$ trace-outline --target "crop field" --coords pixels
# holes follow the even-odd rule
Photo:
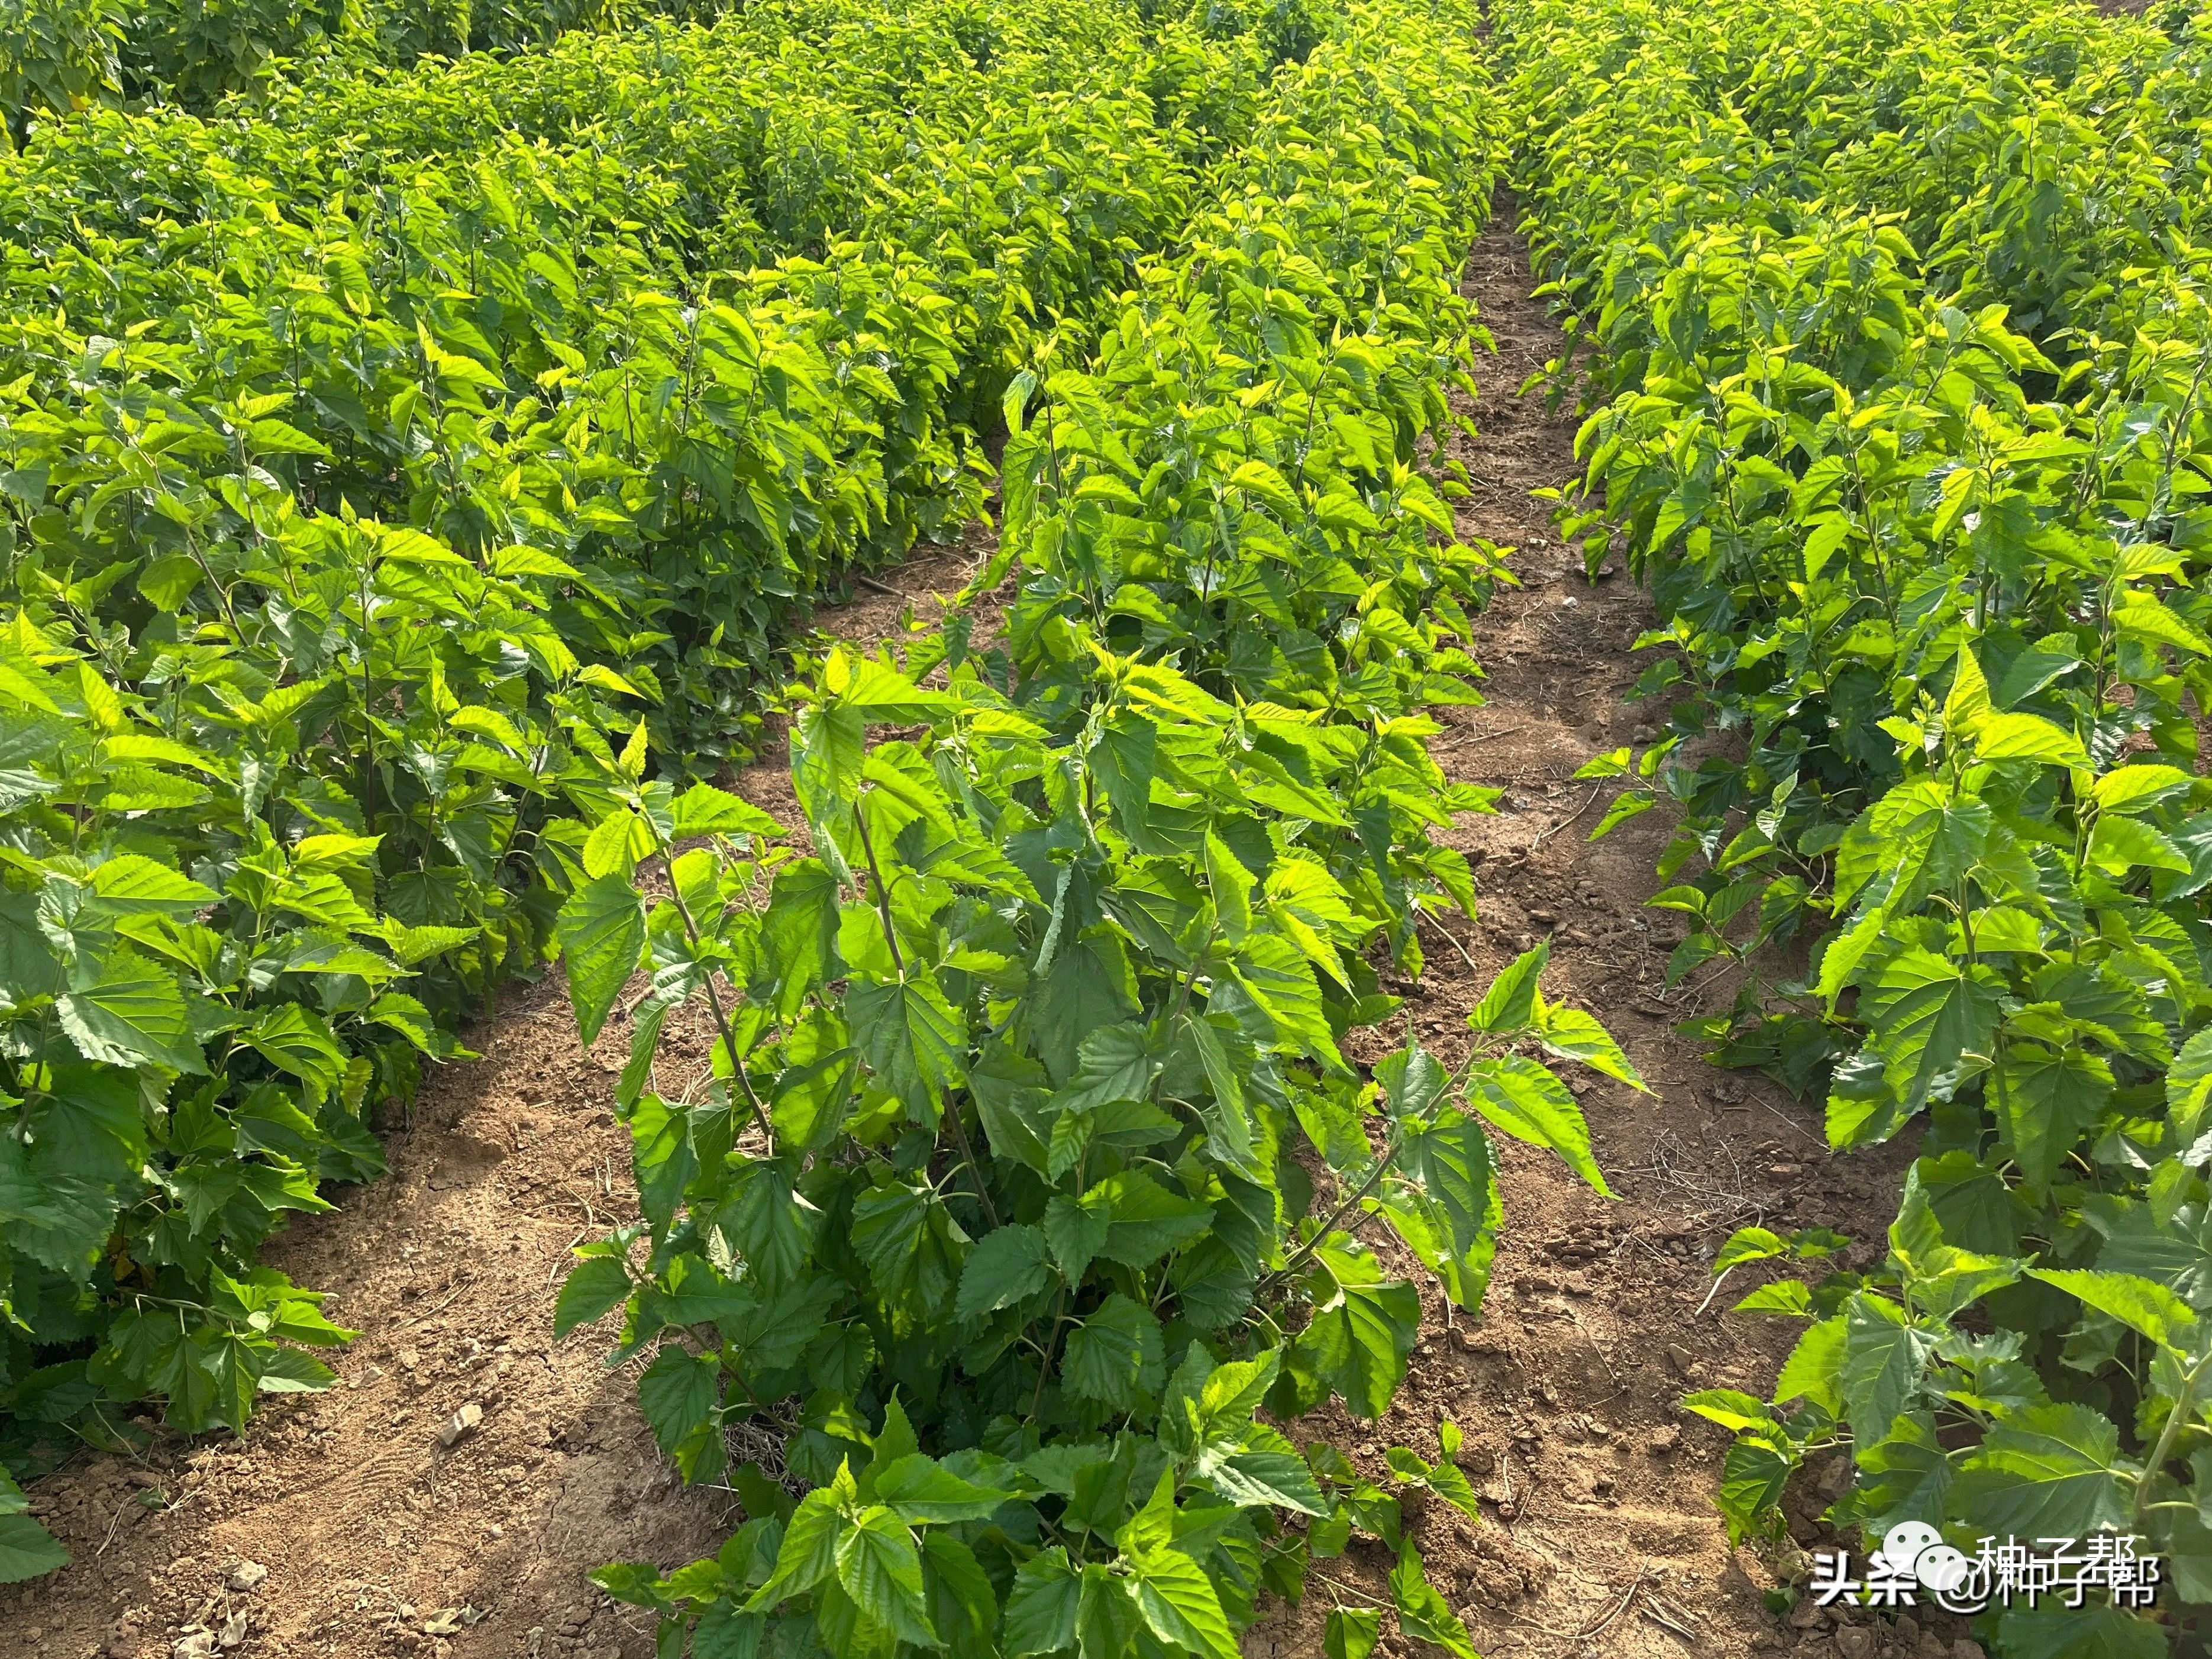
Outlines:
[[[0,0],[0,1646],[51,1659],[339,1655],[850,1659],[1808,1654],[1809,1659],[2137,1659],[2203,1650],[2212,1565],[2212,32],[2179,0],[2138,14],[2029,0]]]

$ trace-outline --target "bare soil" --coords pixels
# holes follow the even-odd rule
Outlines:
[[[1750,1550],[1731,1551],[1711,1502],[1726,1436],[1676,1406],[1690,1387],[1767,1383],[1796,1328],[1723,1311],[1753,1280],[1742,1275],[1705,1310],[1711,1254],[1735,1225],[1825,1222],[1877,1247],[1898,1182],[1897,1157],[1830,1159],[1815,1116],[1762,1079],[1717,1073],[1673,1028],[1732,986],[1666,989],[1664,913],[1644,911],[1667,814],[1650,812],[1594,845],[1585,841],[1611,788],[1569,781],[1589,757],[1626,743],[1644,716],[1627,703],[1649,603],[1625,576],[1588,582],[1530,491],[1571,478],[1573,419],[1516,390],[1559,349],[1560,337],[1537,302],[1509,199],[1472,255],[1467,279],[1499,347],[1478,366],[1480,435],[1460,451],[1478,483],[1461,532],[1515,548],[1524,588],[1502,596],[1480,623],[1488,705],[1449,712],[1439,752],[1455,778],[1506,787],[1499,814],[1470,820],[1452,839],[1481,862],[1482,919],[1434,938],[1407,1013],[1424,1044],[1452,1057],[1488,977],[1542,934],[1553,945],[1547,994],[1584,1005],[1615,1030],[1656,1094],[1597,1081],[1582,1097],[1615,1200],[1585,1188],[1548,1153],[1504,1144],[1505,1234],[1486,1314],[1449,1324],[1434,1301],[1410,1383],[1382,1424],[1324,1418],[1314,1425],[1375,1473],[1392,1443],[1435,1456],[1440,1418],[1464,1427],[1484,1520],[1434,1504],[1412,1522],[1433,1576],[1487,1653],[1726,1656],[1785,1646],[1830,1659],[1832,1638],[1777,1622],[1760,1600],[1773,1574]],[[737,1506],[726,1492],[683,1489],[659,1457],[635,1407],[634,1376],[603,1368],[604,1329],[550,1341],[553,1297],[571,1243],[635,1215],[626,1140],[610,1100],[628,1037],[617,1018],[591,1054],[580,1052],[558,979],[521,991],[471,1042],[483,1058],[441,1070],[387,1142],[392,1173],[283,1239],[271,1259],[302,1282],[337,1291],[333,1315],[365,1333],[341,1358],[337,1389],[269,1403],[240,1441],[192,1444],[163,1436],[138,1463],[98,1457],[39,1484],[33,1498],[77,1559],[43,1584],[0,1594],[0,1648],[52,1659],[192,1655],[647,1656],[647,1621],[597,1594],[584,1575],[611,1559],[678,1564],[719,1547]],[[1318,1654],[1327,1606],[1377,1595],[1388,1559],[1358,1547],[1296,1608],[1277,1609],[1246,1638],[1251,1659]],[[975,544],[915,559],[892,580],[927,613],[974,568]],[[872,644],[899,630],[902,597],[871,592],[824,622],[841,636]],[[763,763],[739,783],[769,811],[789,805],[787,779]],[[1885,1626],[1877,1650],[1934,1656],[1936,1634]],[[471,1403],[482,1420],[449,1448],[439,1431]]]
[[[1410,1381],[1385,1420],[1317,1425],[1378,1476],[1382,1449],[1401,1443],[1435,1460],[1438,1419],[1452,1419],[1468,1437],[1462,1459],[1484,1502],[1480,1524],[1433,1501],[1408,1523],[1434,1579],[1487,1655],[1726,1656],[1788,1649],[1832,1659],[1837,1649],[1822,1624],[1796,1629],[1766,1610],[1774,1564],[1749,1548],[1732,1550],[1713,1501],[1728,1435],[1677,1405],[1685,1392],[1717,1386],[1765,1392],[1801,1326],[1726,1310],[1759,1280],[1740,1270],[1705,1308],[1717,1248],[1736,1226],[1830,1224],[1859,1241],[1852,1263],[1879,1255],[1902,1171],[1899,1152],[1832,1158],[1818,1113],[1761,1076],[1716,1071],[1675,1026],[1728,1006],[1736,987],[1732,972],[1666,987],[1669,912],[1645,910],[1671,815],[1654,810],[1589,842],[1615,785],[1571,780],[1591,757],[1649,738],[1665,714],[1631,701],[1641,658],[1631,647],[1655,618],[1647,596],[1623,574],[1586,578],[1581,549],[1563,547],[1538,490],[1573,481],[1575,413],[1548,410],[1544,389],[1518,390],[1564,349],[1564,337],[1539,301],[1509,195],[1472,254],[1464,281],[1498,348],[1476,365],[1478,435],[1458,448],[1477,488],[1459,510],[1460,533],[1510,547],[1521,588],[1503,593],[1478,621],[1474,655],[1486,666],[1486,707],[1444,711],[1434,750],[1454,780],[1504,788],[1497,815],[1469,818],[1449,840],[1479,861],[1480,925],[1425,941],[1427,968],[1407,994],[1413,1035],[1449,1061],[1466,1051],[1466,1017],[1495,973],[1544,936],[1552,943],[1544,994],[1590,1011],[1621,1041],[1653,1094],[1586,1073],[1574,1083],[1614,1200],[1600,1197],[1551,1153],[1501,1139],[1505,1225],[1483,1315],[1451,1322],[1432,1292]],[[1278,1612],[1247,1640],[1255,1656],[1317,1654],[1328,1607],[1386,1595],[1387,1552],[1358,1545],[1299,1609]],[[1962,1632],[1883,1625],[1870,1652],[1942,1653]],[[1797,1535],[1810,1549],[1824,1500],[1809,1492],[1791,1503]]]

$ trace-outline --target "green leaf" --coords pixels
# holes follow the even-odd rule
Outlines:
[[[1559,1057],[1578,1060],[1646,1094],[1651,1091],[1621,1047],[1593,1016],[1578,1009],[1545,1006],[1539,1010],[1539,1036],[1543,1048]]]
[[[2166,1100],[2174,1121],[2177,1138],[2184,1143],[2193,1141],[2204,1127],[2208,1115],[2212,1115],[2212,1025],[2207,1025],[2191,1035],[2174,1059],[2166,1079]]]
[[[1410,1283],[1385,1280],[1370,1257],[1327,1246],[1317,1251],[1314,1313],[1306,1328],[1297,1339],[1293,1350],[1316,1376],[1341,1396],[1355,1415],[1374,1419],[1386,1411],[1406,1372],[1407,1360],[1418,1334],[1421,1310],[1418,1292]]]
[[[878,983],[857,981],[848,988],[847,1017],[881,1086],[899,1097],[914,1114],[925,1110],[962,1076],[967,1043],[965,1023],[961,1012],[951,1006],[933,978],[917,978]]]
[[[1565,1085],[1538,1062],[1519,1056],[1479,1061],[1470,1072],[1468,1099],[1476,1110],[1499,1129],[1527,1143],[1553,1149],[1596,1191],[1609,1198],[1613,1196],[1595,1162],[1586,1121]]]
[[[975,1321],[1000,1309],[1012,1306],[1052,1285],[1056,1280],[1046,1235],[1036,1226],[1008,1224],[984,1236],[970,1253],[963,1268],[956,1305],[956,1316],[963,1322]]]
[[[920,1555],[908,1526],[888,1509],[878,1506],[864,1510],[836,1541],[836,1565],[838,1583],[870,1623],[899,1640],[931,1647],[941,1646],[929,1616]]]
[[[1876,1445],[1854,1449],[1862,1492],[1859,1510],[1868,1517],[1867,1535],[1879,1535],[1902,1521],[1917,1520],[1940,1527],[1947,1515],[1946,1500],[1954,1478],[1951,1460],[1938,1441],[1932,1413],[1918,1413],[1899,1417],[1888,1438]]]
[[[1203,844],[1203,860],[1209,893],[1213,901],[1218,920],[1229,941],[1241,942],[1253,929],[1251,895],[1255,882],[1252,875],[1212,827],[1207,828]]]
[[[1010,1498],[1009,1492],[975,1483],[953,1474],[936,1460],[918,1452],[901,1456],[872,1471],[877,1500],[890,1508],[899,1519],[912,1525],[932,1525],[988,1519]]]
[[[74,1185],[76,1181],[120,1181],[146,1158],[145,1115],[132,1072],[74,1063],[56,1065],[48,1095],[32,1120],[38,1146],[34,1158],[18,1144],[0,1147],[0,1194],[26,1181],[33,1187],[26,1202],[8,1204],[41,1227],[64,1228],[91,1222],[104,1237],[114,1206],[98,1192]],[[205,1218],[194,1218],[196,1231]]]
[[[1000,1608],[996,1588],[971,1547],[945,1530],[931,1529],[920,1536],[930,1619],[945,1644],[957,1652],[988,1648],[1000,1622]]]
[[[1146,1027],[1139,1022],[1121,1022],[1089,1032],[1080,1042],[1077,1072],[1053,1099],[1058,1110],[1088,1110],[1112,1102],[1147,1100],[1161,1063],[1149,1047]]]
[[[565,1278],[555,1309],[555,1334],[557,1340],[580,1325],[594,1322],[629,1296],[633,1285],[623,1261],[613,1256],[593,1256],[579,1262]]]
[[[98,981],[88,988],[65,994],[56,1000],[61,1026],[86,1059],[98,1064],[132,1067],[151,1063],[188,1074],[204,1075],[207,1069],[179,988],[173,975],[129,951],[118,950],[108,959]]]
[[[675,799],[672,808],[673,838],[680,841],[708,835],[749,835],[773,838],[784,834],[783,826],[768,813],[719,788],[699,782]]]
[[[757,1000],[775,1006],[779,1020],[788,1023],[796,1018],[808,994],[821,984],[832,957],[838,924],[838,886],[836,876],[820,860],[808,859],[793,862],[777,872],[763,919],[762,935],[767,962],[763,981],[753,993]]]
[[[1796,1279],[1784,1279],[1757,1288],[1735,1303],[1732,1311],[1803,1317],[1811,1316],[1811,1292],[1804,1282]]]
[[[709,1428],[720,1401],[720,1370],[713,1357],[693,1354],[677,1346],[664,1346],[639,1381],[640,1405],[663,1453],[675,1458],[686,1442]]]
[[[1398,1560],[1390,1575],[1390,1589],[1401,1632],[1405,1637],[1439,1646],[1461,1659],[1478,1659],[1468,1632],[1425,1576],[1422,1558],[1410,1539],[1401,1541]]]
[[[1296,945],[1279,935],[1261,932],[1243,940],[1231,964],[1237,980],[1259,1005],[1275,1029],[1279,1050],[1316,1059],[1336,1075],[1345,1073],[1311,963]]]
[[[256,1383],[258,1393],[285,1394],[323,1392],[336,1383],[336,1373],[310,1354],[300,1349],[279,1346],[264,1352]]]
[[[1167,1547],[1125,1558],[1133,1571],[1135,1604],[1146,1626],[1160,1640],[1179,1652],[1206,1656],[1206,1659],[1240,1659],[1240,1652],[1212,1582],[1198,1563],[1180,1551]]]
[[[2130,814],[2148,811],[2166,799],[2191,789],[2197,781],[2189,773],[2171,765],[2143,763],[2123,765],[2097,779],[2091,794],[2100,811]]]
[[[1004,1650],[1007,1659],[1028,1659],[1031,1656],[1057,1653],[1075,1646],[1082,1577],[1070,1565],[1065,1547],[1056,1545],[1024,1563],[1015,1575],[1013,1587],[1007,1598],[1004,1620]]]
[[[1479,1121],[1459,1112],[1449,1112],[1427,1131],[1407,1137],[1400,1159],[1403,1174],[1419,1183],[1419,1195],[1432,1232],[1434,1254],[1448,1259],[1428,1264],[1442,1273],[1448,1293],[1460,1307],[1475,1307],[1487,1282],[1503,1211],[1497,1187],[1495,1152]],[[1385,1209],[1404,1236],[1399,1212],[1386,1201]]]
[[[1855,1438],[1862,1444],[1872,1444],[1886,1437],[1895,1419],[1917,1401],[1926,1367],[1939,1341],[1939,1334],[1911,1322],[1896,1304],[1871,1293],[1854,1292],[1844,1310],[1845,1337],[1840,1388]]]
[[[646,937],[646,915],[641,896],[628,878],[611,873],[596,877],[574,890],[558,914],[556,932],[562,949],[569,991],[581,1041],[587,1045],[595,1041],[621,990],[638,967]]]
[[[1726,1240],[1711,1264],[1711,1271],[1717,1274],[1734,1266],[1750,1261],[1784,1256],[1789,1253],[1788,1242],[1765,1227],[1752,1226],[1737,1230]]]
[[[1539,979],[1548,961],[1549,942],[1547,939],[1519,957],[1496,977],[1468,1018],[1468,1025],[1476,1031],[1501,1035],[1524,1030],[1534,1023],[1539,999]]]
[[[349,1056],[339,1047],[323,1017],[298,1003],[287,1003],[265,1012],[244,1034],[246,1042],[275,1066],[301,1079],[311,1103],[318,1106],[337,1089],[344,1077]]]
[[[1369,1659],[1379,1641],[1382,1612],[1379,1608],[1339,1607],[1329,1611],[1325,1628],[1324,1648],[1326,1659]]]
[[[1033,981],[1031,1014],[1037,1054],[1055,1082],[1070,1079],[1077,1073],[1081,1041],[1096,1030],[1139,1014],[1128,962],[1113,939],[1093,936],[1063,944],[1041,981]]]
[[[1606,811],[1587,837],[1592,842],[1602,838],[1620,824],[1656,807],[1658,803],[1656,796],[1644,790],[1635,788],[1626,788],[1618,793],[1608,804]]]
[[[1734,1432],[1770,1432],[1776,1428],[1776,1420],[1768,1406],[1756,1396],[1735,1389],[1717,1389],[1696,1391],[1681,1398],[1682,1407]]]
[[[1042,1225],[1055,1260],[1070,1285],[1078,1285],[1106,1240],[1111,1227],[1110,1215],[1103,1206],[1057,1194],[1048,1203]]]
[[[1765,1518],[1774,1510],[1796,1462],[1791,1453],[1760,1437],[1746,1437],[1732,1443],[1724,1455],[1718,1502],[1727,1523],[1732,1547],[1747,1535],[1764,1530]]]
[[[1967,1054],[1988,1055],[2005,988],[1995,972],[1984,965],[1953,961],[1912,945],[1893,956],[1878,975],[1875,990],[1863,1003],[1861,1013],[1875,1029],[1876,1043],[1893,1085],[1909,1111],[1920,1109],[1938,1077],[1951,1072]]]
[[[2088,1306],[2124,1323],[2160,1346],[2177,1353],[2187,1352],[2197,1340],[2199,1322],[2195,1310],[2164,1285],[2153,1280],[2124,1273],[2030,1268],[2027,1275],[2066,1291]]]
[[[1245,1450],[1223,1454],[1210,1449],[1201,1454],[1193,1469],[1230,1501],[1243,1507],[1265,1506],[1287,1509],[1314,1516],[1327,1516],[1329,1505],[1305,1460],[1286,1444],[1279,1449]],[[1265,1430],[1248,1430],[1248,1434],[1265,1434]]]
[[[786,1597],[806,1593],[836,1571],[836,1547],[848,1522],[839,1505],[854,1491],[851,1480],[841,1473],[839,1486],[816,1489],[803,1497],[786,1528],[771,1575],[745,1604],[748,1611],[766,1613]]]
[[[1984,1091],[1999,1107],[2005,1132],[2028,1194],[2040,1200],[2057,1177],[2082,1128],[2098,1120],[2114,1085],[2111,1066],[2100,1057],[2075,1046],[2056,1050],[2024,1040],[2008,1042],[1992,1085]],[[2174,1088],[2169,1073],[2168,1093]]]
[[[11,1583],[38,1577],[65,1565],[71,1559],[69,1551],[42,1526],[26,1514],[0,1514],[0,1583]]]
[[[1163,1337],[1159,1322],[1145,1305],[1117,1292],[1088,1316],[1067,1339],[1061,1370],[1063,1384],[1071,1395],[1123,1410],[1135,1405],[1140,1395],[1158,1389],[1164,1369]]]
[[[1206,1234],[1212,1225],[1212,1206],[1172,1193],[1152,1175],[1141,1170],[1126,1170],[1099,1182],[1084,1196],[1083,1206],[1089,1212],[1106,1211],[1109,1221],[1104,1238],[1097,1247],[1097,1255],[1133,1267],[1145,1267],[1175,1247]]]
[[[123,854],[105,861],[92,871],[92,887],[103,908],[118,915],[156,914],[181,918],[220,901],[221,895],[173,869],[139,854]]]
[[[1953,1488],[1952,1511],[1968,1523],[1991,1534],[2034,1537],[2088,1537],[2101,1530],[2123,1531],[2128,1528],[2140,1466],[2118,1455],[2119,1432],[2110,1420],[2087,1405],[2039,1404],[1993,1425],[1961,1467]]]
[[[1372,1072],[1392,1118],[1425,1120],[1442,1101],[1450,1079],[1446,1067],[1415,1042],[1376,1062]]]
[[[2049,720],[2025,713],[2000,713],[1989,717],[1975,736],[1975,753],[1978,760],[2027,759],[2046,764],[2087,769],[2091,763],[2075,736]]]
[[[868,1288],[902,1333],[934,1323],[950,1315],[966,1244],[941,1196],[933,1189],[894,1184],[865,1189],[854,1200],[848,1243],[868,1270]]]
[[[774,1158],[742,1159],[735,1153],[725,1158],[728,1194],[714,1212],[715,1222],[763,1287],[775,1294],[799,1279],[813,1251],[821,1214],[798,1190],[793,1177],[796,1165],[788,1153]]]

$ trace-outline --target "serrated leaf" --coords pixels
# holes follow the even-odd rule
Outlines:
[[[1324,1646],[1326,1659],[1369,1659],[1379,1642],[1382,1613],[1380,1608],[1341,1607],[1330,1609],[1325,1626]]]
[[[837,1582],[869,1623],[900,1641],[933,1647],[940,1645],[929,1614],[919,1553],[907,1525],[886,1508],[876,1507],[863,1511],[838,1539],[836,1552]]]
[[[2029,1268],[2027,1275],[2066,1291],[2090,1307],[2123,1322],[2166,1349],[2179,1353],[2188,1352],[2198,1337],[2199,1321],[2195,1311],[2166,1286],[2153,1280],[2124,1273]]]
[[[690,1462],[700,1438],[714,1435],[714,1418],[720,1402],[720,1367],[711,1356],[695,1355],[678,1346],[665,1346],[639,1380],[639,1403],[662,1453],[682,1462]]]
[[[61,995],[55,1003],[63,1029],[86,1059],[97,1064],[131,1067],[157,1064],[184,1073],[204,1075],[207,1068],[179,988],[173,975],[125,949],[111,957],[94,985]]]
[[[1372,1419],[1386,1411],[1405,1375],[1407,1358],[1418,1334],[1420,1316],[1419,1297],[1412,1284],[1385,1280],[1370,1258],[1325,1246],[1315,1258],[1321,1273],[1312,1317],[1294,1344],[1294,1351],[1312,1373],[1343,1398],[1354,1414]]]
[[[2087,1405],[2039,1404],[1993,1425],[1961,1466],[1953,1488],[1953,1513],[1987,1532],[2025,1537],[2089,1537],[2102,1530],[2127,1530],[2141,1467],[2119,1455],[2118,1431],[2110,1420]]]
[[[1844,1308],[1845,1340],[1839,1386],[1855,1438],[1867,1445],[1886,1438],[1896,1417],[1917,1403],[1926,1368],[1939,1340],[1939,1334],[1912,1322],[1896,1304],[1864,1291],[1851,1296]]]
[[[1398,1560],[1390,1575],[1392,1600],[1402,1635],[1440,1647],[1461,1659],[1479,1659],[1467,1629],[1426,1578],[1422,1557],[1410,1539],[1401,1541]]]
[[[556,1300],[554,1322],[556,1339],[560,1339],[580,1325],[594,1322],[629,1296],[633,1284],[623,1261],[611,1256],[596,1256],[580,1261],[567,1274]]]
[[[1097,1255],[1131,1267],[1145,1267],[1169,1251],[1207,1232],[1212,1224],[1212,1206],[1172,1193],[1148,1172],[1133,1170],[1111,1176],[1094,1185],[1084,1196],[1083,1207],[1094,1213],[1103,1211],[1109,1219],[1105,1235],[1095,1249]]]
[[[1766,1228],[1753,1226],[1737,1230],[1726,1240],[1711,1264],[1711,1271],[1717,1274],[1731,1267],[1746,1262],[1784,1256],[1790,1251],[1787,1241]]]
[[[0,1514],[0,1583],[12,1583],[38,1577],[64,1566],[72,1559],[68,1550],[40,1523],[25,1514]]]
[[[2026,759],[2045,764],[2087,769],[2089,759],[2074,734],[2039,716],[2019,713],[2001,713],[1987,718],[1975,735],[1975,753],[1979,760]]]
[[[582,1042],[587,1045],[594,1042],[623,986],[637,969],[646,937],[646,914],[641,894],[626,877],[611,873],[595,877],[574,891],[558,914],[556,932],[562,949],[570,997]]]
[[[1595,1162],[1586,1121],[1567,1086],[1538,1062],[1519,1056],[1512,1055],[1477,1063],[1470,1073],[1468,1100],[1474,1109],[1498,1128],[1529,1144],[1553,1149],[1596,1191],[1608,1198],[1613,1196]]]
[[[1004,1650],[1007,1659],[1028,1659],[1031,1656],[1058,1653],[1075,1646],[1082,1580],[1080,1574],[1070,1565],[1065,1547],[1054,1546],[1024,1563],[1017,1571],[1004,1615]]]
[[[1562,1058],[1578,1060],[1646,1094],[1651,1091],[1618,1042],[1593,1016],[1583,1011],[1568,1007],[1544,1006],[1539,1016],[1539,1040],[1547,1051]]]
[[[1117,1291],[1091,1314],[1068,1336],[1061,1367],[1062,1384],[1071,1395],[1120,1409],[1132,1407],[1141,1394],[1158,1387],[1163,1365],[1163,1337],[1158,1321],[1144,1305]]]
[[[672,805],[673,837],[680,841],[707,835],[748,835],[773,838],[784,834],[783,826],[768,813],[731,793],[700,782],[677,797]]]
[[[836,1571],[836,1546],[848,1522],[839,1505],[853,1490],[851,1481],[841,1474],[842,1493],[834,1486],[817,1488],[803,1497],[787,1525],[776,1554],[774,1571],[744,1605],[749,1612],[769,1612],[787,1596],[806,1593]]]
[[[970,1253],[963,1268],[956,1304],[956,1316],[963,1322],[971,1322],[1020,1302],[1057,1282],[1046,1235],[1037,1227],[1017,1224],[1002,1226],[983,1236]]]
[[[1199,1564],[1180,1551],[1169,1547],[1126,1558],[1133,1572],[1136,1607],[1152,1633],[1175,1650],[1213,1659],[1240,1659],[1239,1650],[1213,1583]]]
[[[877,1500],[890,1508],[899,1519],[912,1525],[933,1525],[989,1518],[1012,1495],[1004,1491],[976,1484],[957,1475],[934,1459],[918,1452],[905,1455],[872,1472]]]
[[[1547,939],[1519,957],[1497,976],[1468,1017],[1468,1024],[1473,1030],[1498,1036],[1525,1030],[1535,1021],[1540,974],[1548,962],[1549,942]]]
[[[960,1011],[952,1007],[933,979],[925,977],[882,982],[855,981],[847,993],[847,1018],[881,1086],[899,1097],[915,1114],[929,1109],[963,1073],[967,1046],[965,1021]]]

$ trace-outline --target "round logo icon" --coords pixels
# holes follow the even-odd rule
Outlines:
[[[1965,1588],[1972,1572],[1973,1564],[1960,1549],[1940,1543],[1923,1551],[1916,1560],[1913,1571],[1921,1584],[1940,1598],[1950,1596]]]
[[[1911,1578],[1929,1594],[1938,1606],[1960,1614],[1979,1611],[1986,1605],[1988,1586],[1981,1564],[1942,1540],[1937,1528],[1924,1522],[1908,1521],[1893,1528],[1873,1553],[1897,1577]]]
[[[1942,1544],[1942,1536],[1936,1527],[1923,1522],[1905,1522],[1889,1530],[1876,1553],[1899,1575],[1917,1575],[1917,1565],[1922,1555]]]

